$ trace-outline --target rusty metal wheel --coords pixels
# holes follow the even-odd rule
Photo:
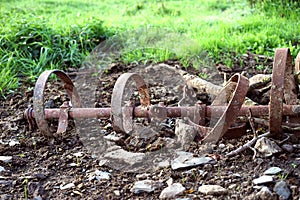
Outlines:
[[[133,110],[134,106],[132,105],[127,105],[123,106],[123,100],[124,92],[126,91],[126,87],[130,80],[134,81],[138,90],[140,101],[141,106],[147,109],[148,106],[150,106],[150,98],[147,86],[145,82],[141,76],[135,73],[125,73],[120,76],[117,80],[114,86],[112,95],[111,104],[111,117],[113,125],[114,130],[117,131],[128,133],[133,130]]]
[[[282,132],[282,126],[281,126],[283,119],[283,103],[291,105],[296,105],[298,101],[297,96],[297,87],[296,82],[294,76],[294,70],[292,66],[292,57],[288,48],[280,48],[276,50],[273,67],[272,80],[272,85],[270,93],[269,117],[269,130],[272,137],[279,138]]]
[[[69,76],[62,71],[58,70],[47,70],[40,75],[35,85],[34,91],[33,104],[34,114],[37,125],[39,129],[45,136],[52,137],[52,135],[49,129],[48,122],[45,117],[44,98],[44,92],[46,85],[47,82],[51,74],[55,74],[64,84],[64,87],[71,101],[73,107],[81,107],[79,96],[73,83]],[[63,120],[60,120],[64,123],[67,123]],[[62,131],[62,129],[61,128],[58,132]]]

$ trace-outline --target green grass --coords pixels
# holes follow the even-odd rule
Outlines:
[[[2,95],[17,88],[20,76],[31,82],[35,81],[37,77],[43,70],[57,68],[66,70],[70,68],[79,68],[91,51],[106,38],[107,40],[104,46],[100,46],[100,50],[114,51],[110,59],[121,59],[124,63],[137,62],[158,62],[170,59],[178,59],[185,65],[192,65],[197,68],[204,66],[208,67],[220,62],[228,66],[232,65],[234,56],[240,56],[248,51],[258,54],[273,56],[276,48],[281,47],[289,47],[294,58],[300,50],[300,24],[299,20],[300,9],[295,9],[291,6],[284,9],[276,4],[259,4],[252,8],[246,0],[212,0],[208,1],[202,0],[184,0],[180,1],[172,0],[104,0],[100,1],[94,0],[86,1],[74,0],[70,1],[64,0],[22,0],[18,1],[1,1],[0,6],[0,91]]]

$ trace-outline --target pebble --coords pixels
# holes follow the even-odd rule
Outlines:
[[[113,191],[116,196],[120,196],[120,191],[119,190],[115,190]]]
[[[229,185],[228,189],[233,189],[237,187],[237,184],[233,184]]]
[[[5,168],[1,166],[0,167],[0,173],[3,171],[5,171]]]
[[[20,144],[19,141],[12,140],[9,142],[9,146],[13,147],[14,146]]]
[[[102,171],[96,170],[95,173],[96,176],[94,177],[98,180],[100,180],[104,179],[109,180],[111,175],[110,173]]]
[[[253,180],[253,183],[259,185],[259,184],[263,184],[273,182],[273,177],[272,176],[264,175],[260,177]]]
[[[180,151],[179,152],[175,152],[180,156],[175,159],[171,161],[171,168],[174,170],[182,168],[198,166],[198,165],[202,165],[213,162],[214,160],[212,158],[208,157],[194,157],[194,154],[192,153]]]
[[[198,188],[198,190],[199,192],[207,195],[220,195],[225,194],[229,191],[221,186],[217,185],[203,185]]]
[[[268,169],[264,172],[264,175],[275,175],[283,171],[281,168],[277,167],[272,167]]]
[[[173,183],[173,178],[169,178],[166,182],[168,186],[172,185]]]
[[[136,177],[138,179],[145,179],[151,175],[147,173],[142,173],[144,174],[137,174]]]
[[[0,161],[2,161],[6,163],[8,163],[12,161],[12,156],[0,156]]]
[[[159,168],[166,168],[170,166],[170,164],[169,160],[166,160],[159,162],[158,165]]]
[[[167,188],[163,189],[159,197],[161,199],[171,199],[178,195],[183,193],[186,190],[184,186],[180,183],[174,183],[170,185]]]
[[[219,143],[219,148],[222,149],[224,149],[226,147],[225,144],[221,143],[220,145]]]
[[[78,153],[74,153],[72,154],[76,157],[82,157],[83,156],[83,152],[76,152]]]
[[[60,190],[64,190],[69,189],[75,187],[75,184],[73,183],[69,183],[64,186],[60,186],[60,188],[59,186]]]
[[[37,196],[32,199],[34,200],[43,200],[41,196]]]
[[[235,173],[231,175],[233,176],[231,177],[237,178],[241,178],[242,177],[239,173]]]
[[[260,152],[262,156],[267,157],[272,156],[273,154],[281,152],[282,150],[276,143],[269,139],[265,137],[261,137],[263,138],[258,139],[254,147],[256,149]]]
[[[258,193],[256,195],[259,199],[264,200],[266,200],[273,199],[273,195],[271,191],[270,191],[268,187],[262,187]]]
[[[280,147],[285,151],[290,153],[294,151],[294,147],[292,145],[288,144],[285,144]]]
[[[277,182],[274,187],[273,190],[279,195],[279,199],[288,199],[291,194],[291,192],[287,185],[288,184],[284,181],[279,181],[281,182]]]
[[[103,138],[111,141],[115,141],[115,142],[120,140],[122,138],[120,137],[122,136],[118,135],[111,133],[113,134],[109,134],[103,137]]]
[[[162,183],[161,182],[157,182],[152,180],[141,180],[143,181],[139,181],[135,182],[134,186],[131,188],[131,192],[135,193],[136,194],[142,193],[143,192],[147,192],[149,193],[162,186]]]

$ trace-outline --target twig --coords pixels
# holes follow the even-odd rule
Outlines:
[[[288,134],[283,134],[287,137],[281,141],[278,142],[280,145],[284,143],[285,142],[290,139],[290,135]]]
[[[255,137],[251,140],[242,146],[237,149],[230,152],[225,155],[225,157],[229,157],[234,156],[240,153],[248,148],[250,148],[259,138],[266,137],[270,135],[270,132],[266,132],[268,133],[265,133],[256,137]]]
[[[257,134],[254,124],[254,120],[252,116],[252,112],[250,108],[249,110],[249,114],[248,119],[249,122],[255,138],[256,136],[257,138]]]
[[[255,150],[256,149],[250,146],[249,148],[254,152],[252,159],[254,160],[257,154],[257,151]]]

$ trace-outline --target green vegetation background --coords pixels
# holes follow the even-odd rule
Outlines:
[[[222,63],[230,67],[235,59],[248,51],[273,57],[276,47],[289,47],[294,58],[300,50],[300,26],[299,21],[300,7],[298,1],[268,0],[255,1],[251,0],[193,0],[104,0],[100,1],[96,0],[85,1],[81,0],[10,0],[2,1],[0,3],[0,92],[3,96],[17,88],[21,81],[34,82],[39,74],[47,69],[57,69],[79,68],[84,60],[96,46],[105,40],[109,41],[120,43],[118,57],[112,58],[121,60],[126,63],[133,62],[158,62],[170,59],[177,59],[187,66],[194,60],[209,60],[214,63]],[[134,43],[131,37],[138,38]]]

